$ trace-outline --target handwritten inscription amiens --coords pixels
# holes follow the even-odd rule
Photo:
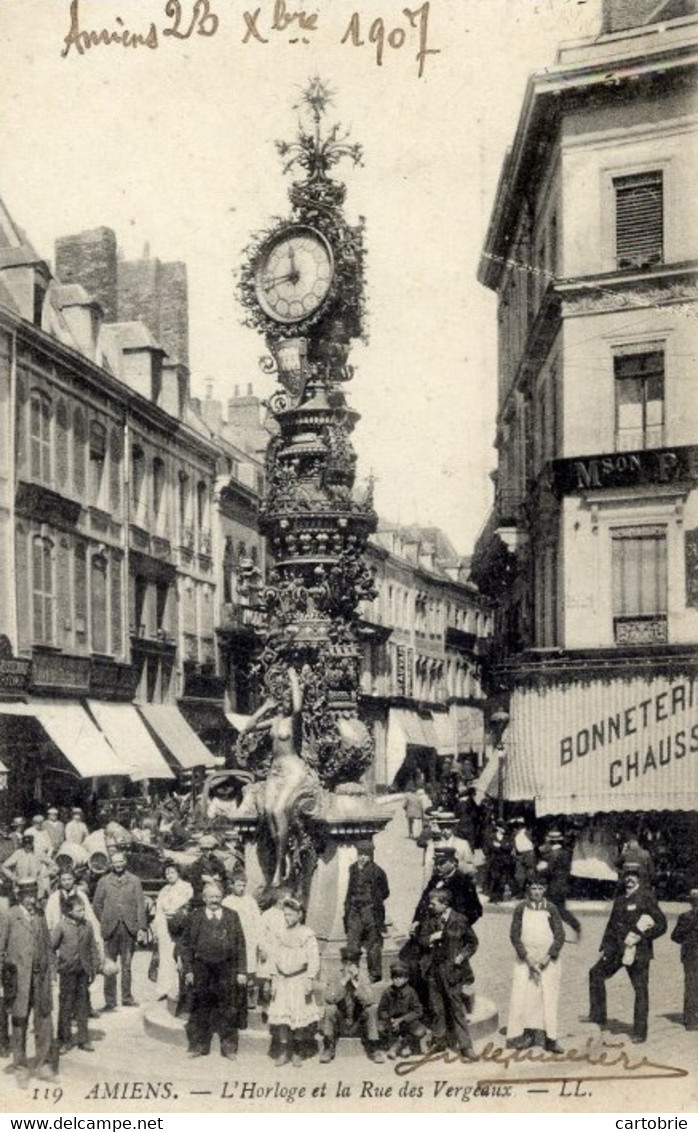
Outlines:
[[[212,0],[167,0],[163,8],[163,18],[134,29],[127,27],[120,15],[114,15],[111,26],[87,27],[83,21],[78,0],[70,0],[69,27],[63,39],[62,58],[74,53],[81,56],[99,46],[157,50],[166,39],[186,40],[193,36],[208,38],[215,36],[222,26],[222,19],[214,9]],[[381,67],[390,56],[402,56],[414,59],[418,77],[422,78],[428,57],[440,54],[440,49],[430,46],[430,1],[426,1],[414,9],[406,7],[388,19],[354,11],[336,39],[339,45],[372,52],[376,66]],[[320,12],[292,6],[285,0],[268,0],[266,5],[237,12],[239,40],[243,45],[266,45],[273,41],[307,45],[321,33]]]

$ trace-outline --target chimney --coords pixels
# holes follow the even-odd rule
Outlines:
[[[602,0],[602,33],[607,34],[646,24],[659,7],[657,0]]]
[[[222,402],[218,399],[214,399],[212,395],[213,391],[213,383],[209,378],[204,382],[205,397],[201,404],[201,417],[215,435],[221,435],[223,429],[222,408]]]
[[[63,284],[80,284],[100,305],[104,313],[105,322],[115,322],[118,317],[117,288],[117,259],[116,236],[110,228],[101,227],[57,239],[55,243],[56,274]]]
[[[258,431],[261,425],[260,400],[253,392],[253,385],[247,384],[247,395],[238,395],[239,386],[235,386],[236,395],[228,400],[228,424],[239,431]]]

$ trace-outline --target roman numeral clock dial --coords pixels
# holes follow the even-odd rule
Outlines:
[[[329,244],[321,234],[309,226],[296,225],[282,231],[270,238],[262,248],[255,272],[254,283],[257,301],[267,316],[279,323],[290,325],[300,322],[314,314],[324,302],[330,290],[334,269],[332,253]]]

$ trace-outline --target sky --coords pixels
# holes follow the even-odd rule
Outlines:
[[[386,521],[441,526],[461,554],[469,554],[491,504],[496,383],[496,309],[494,296],[477,282],[476,273],[505,153],[513,138],[528,75],[554,63],[558,43],[600,31],[599,0],[411,0],[408,19],[404,0],[318,0],[304,7],[289,0],[78,0],[78,28],[139,33],[157,46],[97,45],[80,53],[70,40],[71,0],[0,0],[0,190],[11,213],[43,257],[52,262],[55,238],[102,225],[112,228],[127,259],[140,256],[147,243],[151,255],[188,264],[192,393],[202,397],[207,379],[223,401],[250,384],[262,398],[274,387],[258,366],[265,342],[246,326],[237,296],[237,274],[249,237],[289,211],[287,184],[273,142],[296,134],[298,94],[316,74],[336,92],[327,120],[341,122],[364,148],[364,167],[339,166],[336,175],[347,182],[347,219],[366,217],[368,340],[351,351],[356,376],[346,392],[361,417],[354,436],[359,477],[376,476],[376,508]]]

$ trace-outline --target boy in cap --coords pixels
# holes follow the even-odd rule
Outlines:
[[[453,911],[451,893],[444,889],[434,889],[429,898],[429,911],[419,930],[418,942],[422,950],[422,970],[426,979],[433,1037],[433,1048],[437,1050],[451,1049],[459,1053],[464,1060],[477,1061],[470,1036],[462,988],[472,985],[474,979],[469,959],[477,949],[478,941],[466,917]]]
[[[409,983],[409,969],[403,962],[395,961],[390,968],[391,984],[382,994],[378,1007],[378,1021],[379,1031],[384,1044],[389,1046],[387,1056],[391,1059],[404,1056],[414,1052],[427,1052],[423,1048],[423,1041],[428,1033],[422,1022],[423,1009],[417,993]]]
[[[332,1061],[335,1054],[338,1037],[360,1037],[370,1059],[377,1063],[384,1062],[384,1056],[380,1048],[380,1037],[378,1027],[377,1006],[373,990],[363,979],[359,972],[360,952],[345,946],[340,949],[341,968],[338,975],[324,990],[325,1008],[321,1024],[321,1031],[323,1038],[323,1049],[320,1055],[320,1062],[325,1063]]]
[[[390,893],[387,876],[384,870],[373,861],[373,843],[369,840],[357,841],[357,860],[350,866],[347,892],[345,897],[344,920],[348,949],[360,953],[365,946],[368,971],[372,982],[379,982],[382,978],[382,949],[385,920],[385,902]]]
[[[101,954],[91,924],[86,920],[84,904],[79,893],[74,893],[65,901],[65,910],[58,924],[51,933],[52,948],[57,952],[59,979],[59,1008],[58,1027],[59,1053],[67,1053],[71,1045],[71,1021],[74,1015],[77,1023],[77,1047],[87,1052],[93,1052],[94,1048],[89,1042],[88,1021],[90,1011],[89,986],[101,966]]]

